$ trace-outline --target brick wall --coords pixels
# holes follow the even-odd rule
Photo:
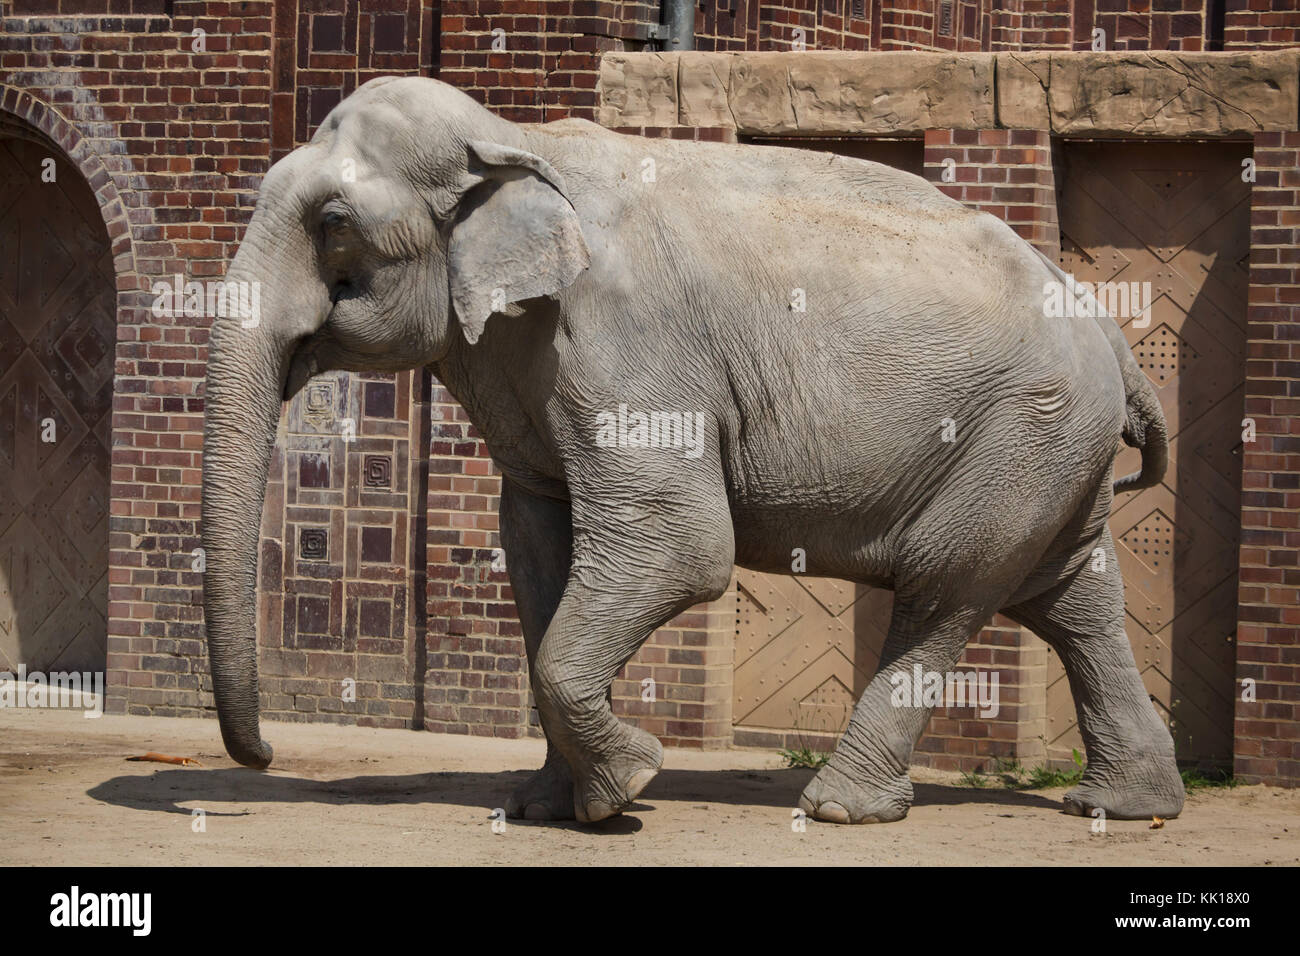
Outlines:
[[[166,13],[167,0],[12,0],[12,12],[17,15],[64,16],[109,15],[113,16],[140,15],[162,15]]]
[[[999,130],[928,130],[925,134],[926,156],[926,177],[950,197],[996,216],[1011,225],[1017,233],[1053,258],[1059,253],[1060,237],[1055,198],[1056,188],[1050,134],[1044,130]],[[950,170],[952,182],[945,181],[945,170]]]
[[[307,142],[333,106],[367,80],[384,75],[433,75],[437,63],[439,3],[408,0],[278,0],[274,12],[273,159],[278,159],[295,146]]]
[[[1014,0],[999,5],[1000,9],[994,12],[993,50],[1088,50],[1092,48],[1091,30],[1094,25],[1095,4],[1076,0]],[[1135,8],[1141,8],[1142,4],[1134,4]]]
[[[1076,49],[1092,49],[1092,29],[1104,30],[1104,50],[1147,50],[1151,49],[1193,51],[1209,49],[1210,24],[1206,18],[1205,0],[1153,0],[1149,7],[1143,4],[1116,3],[1111,0],[1101,0],[1095,6],[1076,4],[1074,35]]]
[[[775,4],[752,4],[757,16],[758,29],[755,37],[745,37],[757,43],[746,47],[721,44],[710,46],[697,44],[697,49],[746,49],[787,50],[799,48],[800,43],[806,49],[868,49],[870,41],[871,25],[868,4],[851,0],[784,0]]]
[[[1224,35],[1224,49],[1243,49],[1300,46],[1300,9],[1294,0],[1225,0],[1226,5]]]
[[[524,644],[506,572],[492,568],[500,547],[498,516],[501,480],[467,414],[443,388],[435,383],[431,407],[427,517],[428,611],[427,622],[428,672],[425,690],[426,727],[432,731],[507,737],[525,736],[532,721]]]
[[[658,20],[658,4],[646,2],[602,2],[586,0],[442,0],[442,43],[439,64],[439,77],[471,94],[506,118],[522,122],[549,121],[571,115],[590,117],[594,113],[596,80],[600,53],[615,50],[638,50],[646,47],[648,25]]]
[[[1248,781],[1295,784],[1300,778],[1300,133],[1260,133],[1255,140],[1256,180],[1252,191],[1251,260],[1247,347],[1246,416],[1255,421],[1256,441],[1243,444],[1243,495],[1235,729],[1235,774]],[[1254,682],[1253,697],[1246,689],[1245,681]]]
[[[713,3],[697,4],[695,40],[696,49],[712,51],[755,49],[764,35],[759,12],[766,8],[757,0],[728,0],[727,4]]]
[[[262,527],[259,609],[263,714],[274,719],[339,721],[370,726],[419,727],[424,723],[427,648],[424,642],[427,463],[425,456],[429,383],[422,371],[396,374],[330,374],[316,378],[287,408],[272,460]],[[271,160],[310,140],[328,112],[359,85],[380,75],[429,75],[435,63],[437,4],[413,0],[285,0],[275,3],[271,31]]]
[[[115,255],[119,317],[114,398],[109,553],[108,653],[109,711],[176,713],[198,706],[204,674],[200,577],[192,569],[191,551],[198,546],[202,395],[208,319],[152,315],[150,285],[177,274],[200,279],[222,275],[252,209],[254,189],[268,165],[271,3],[249,2],[212,9],[205,3],[176,0],[171,18],[158,15],[160,4],[63,0],[57,3],[1,3],[5,109],[48,134],[80,166],[101,204]],[[196,51],[191,31],[206,31],[202,49]],[[38,12],[52,16],[18,17],[16,12]]]
[[[978,707],[935,707],[928,727],[916,746],[913,764],[945,770],[989,770],[996,759],[1015,761],[1029,767],[1043,762],[1047,753],[1041,731],[1047,713],[1046,686],[1048,651],[1044,643],[1010,619],[997,615],[965,648],[955,670],[998,675],[998,712],[994,717],[981,717]]]
[[[164,5],[60,1],[22,7],[63,16],[18,17],[4,2],[0,60],[6,71],[5,107],[66,149],[97,193],[114,246],[119,318],[113,420],[107,667],[110,711],[165,714],[200,713],[211,708],[202,622],[202,584],[190,553],[198,546],[204,370],[208,317],[153,315],[151,284],[178,275],[198,281],[223,275],[251,212],[257,186],[271,159],[273,128],[279,154],[308,139],[323,114],[320,88],[340,92],[383,72],[419,72],[431,63],[433,6],[414,3],[313,2],[273,4],[175,2],[168,15],[122,16],[127,13],[164,13]],[[412,440],[422,449],[420,375],[327,376],[298,398],[288,410],[272,463],[261,542],[260,601],[264,713],[284,719],[337,719],[389,726],[419,724],[424,650],[414,639],[424,617],[423,515],[423,455],[411,455]],[[343,680],[356,681],[356,701],[345,700]],[[292,33],[288,47],[272,38]],[[343,435],[349,419],[356,437]]]
[[[659,737],[666,746],[724,750],[732,741],[732,682],[735,592],[730,592],[713,602],[692,608],[656,631],[617,677],[612,688],[613,711]]]

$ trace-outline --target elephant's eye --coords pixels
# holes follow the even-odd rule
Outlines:
[[[346,219],[342,213],[334,210],[326,212],[322,218],[322,226],[326,233],[331,233],[336,232],[346,225]]]

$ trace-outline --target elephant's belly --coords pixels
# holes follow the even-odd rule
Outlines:
[[[732,508],[736,564],[751,570],[772,573],[806,573],[818,576],[836,577],[882,586],[892,585],[894,554],[897,539],[887,524],[867,513],[812,513],[805,507]]]

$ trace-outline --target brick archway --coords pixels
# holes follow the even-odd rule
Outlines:
[[[91,149],[75,126],[50,105],[16,87],[0,84],[0,135],[37,141],[59,153],[76,167],[94,194],[111,244],[117,283],[119,317],[125,305],[124,296],[135,290],[136,273],[128,217],[115,183],[99,155]]]

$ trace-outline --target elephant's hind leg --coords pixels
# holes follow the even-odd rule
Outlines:
[[[941,608],[899,593],[896,597],[879,669],[855,706],[849,725],[830,760],[804,790],[798,805],[816,819],[839,823],[885,823],[905,818],[914,797],[908,772],[912,751],[928,722],[933,708],[911,698],[916,666],[925,674],[947,674],[956,663],[966,643],[991,614],[991,608]],[[898,692],[905,683],[909,693],[904,701]]]
[[[519,613],[531,679],[535,676],[538,649],[563,594],[571,558],[571,512],[567,503],[530,494],[507,479],[503,483],[500,510],[501,535],[515,602]],[[508,817],[538,820],[574,820],[572,773],[562,753],[547,734],[548,746],[544,766],[529,777],[508,797],[505,808]]]
[[[1177,816],[1183,807],[1184,789],[1175,761],[1173,742],[1143,686],[1124,627],[1123,585],[1109,530],[1103,529],[1093,544],[1106,554],[1105,571],[1094,570],[1091,560],[1044,593],[1003,612],[1033,630],[1061,656],[1069,681],[1086,750],[1087,768],[1080,785],[1065,795],[1065,811],[1084,816],[1099,808],[1114,819],[1140,819]]]

